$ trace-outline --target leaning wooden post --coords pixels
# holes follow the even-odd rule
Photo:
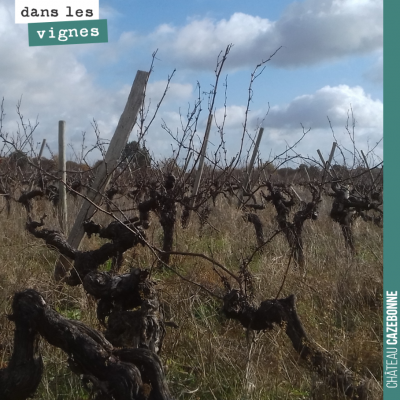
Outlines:
[[[317,152],[319,156],[322,163],[324,170],[323,169],[323,174],[324,176],[326,171],[327,172],[332,176],[330,172],[330,171],[327,170],[327,164],[322,155],[322,154],[318,148],[317,151]]]
[[[65,144],[65,128],[66,124],[65,121],[59,121],[58,141],[59,149],[59,173],[58,171],[60,181],[59,182],[59,201],[58,205],[59,209],[59,220],[62,232],[63,231],[65,235],[67,232],[67,204],[66,181],[66,167]]]
[[[298,194],[292,185],[291,183],[290,186],[290,187],[300,202],[301,202],[303,201],[299,194]]]
[[[336,148],[337,144],[338,143],[334,142],[333,143],[330,155],[328,161],[328,166],[326,167],[331,168],[331,164]],[[335,172],[333,168],[332,170],[335,176],[337,176],[336,174],[336,170]]]
[[[94,204],[98,205],[101,201],[105,190],[108,183],[111,178],[111,174],[117,165],[122,152],[127,143],[130,134],[136,122],[137,115],[143,102],[144,92],[149,75],[147,71],[138,71],[134,81],[124,110],[120,118],[118,125],[112,138],[104,160],[97,170],[95,180],[91,189],[87,194],[88,201],[84,201],[69,235],[68,242],[73,248],[78,249],[84,235],[83,222],[87,219],[91,218],[96,208]],[[61,280],[66,275],[71,263],[61,256],[55,268],[54,277],[57,280]]]
[[[46,139],[43,139],[39,153],[38,158],[39,163],[40,161],[40,160],[42,156],[44,149],[44,148],[46,144]]]
[[[40,169],[40,162],[42,154],[43,153],[46,142],[46,139],[43,139],[39,153],[37,160],[38,166]],[[29,187],[29,191],[32,191],[33,188],[35,183],[35,179],[33,179]]]
[[[264,128],[261,127],[259,130],[258,136],[256,141],[249,167],[249,170],[246,181],[245,190],[247,190],[247,187],[250,181],[253,170],[255,160],[258,153],[259,146],[261,141],[264,129]]]
[[[372,173],[369,167],[367,159],[362,149],[361,152],[361,153],[364,160],[366,166],[369,172],[370,177],[372,184],[373,189],[376,190],[375,183]]]
[[[332,175],[329,170],[335,151],[337,143],[335,141],[332,146],[331,152],[329,158],[327,162],[326,163],[322,155],[322,154],[318,148],[317,152],[324,166],[324,170],[322,182],[323,184],[325,180],[325,174],[328,173],[332,178]],[[335,172],[333,168],[332,170],[333,174],[336,179],[337,177],[336,170]]]
[[[311,182],[311,180],[306,166],[304,164],[303,167],[302,167],[306,174],[308,181],[309,182]]]
[[[262,137],[264,129],[262,126],[259,130],[258,136],[254,147],[252,157],[250,161],[248,174],[247,175],[244,187],[243,186],[240,192],[239,201],[238,207],[239,206],[240,207],[243,200],[244,192],[248,190],[248,186],[250,182],[254,164],[256,156],[257,156],[259,147]]]
[[[200,184],[204,166],[204,163],[209,136],[211,128],[212,121],[213,115],[211,111],[208,118],[208,120],[207,125],[201,150],[200,155],[198,171],[196,176],[192,195],[193,197],[191,203],[191,207],[194,207]]]

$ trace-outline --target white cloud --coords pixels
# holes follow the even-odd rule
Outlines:
[[[86,130],[86,141],[92,144],[96,141],[91,123],[95,118],[103,139],[110,139],[115,130],[132,86],[126,85],[115,92],[114,88],[106,89],[97,84],[93,76],[78,58],[83,49],[71,46],[29,47],[27,41],[27,25],[14,25],[13,5],[10,0],[0,6],[0,53],[4,56],[0,57],[0,101],[3,96],[6,116],[3,122],[3,132],[14,133],[17,129],[17,115],[14,110],[17,103],[22,96],[21,110],[25,120],[35,121],[38,116],[39,125],[35,134],[35,142],[40,141],[45,137],[50,147],[57,153],[57,138],[58,120],[67,121],[66,130],[67,142],[79,147],[82,137],[81,132]],[[172,82],[166,98],[166,105],[171,97],[171,103],[189,100],[192,90],[192,84]],[[162,95],[167,81],[149,81],[148,93],[153,108]],[[85,45],[86,56],[98,55],[98,49],[90,45]],[[133,41],[132,36],[128,33],[122,35],[120,41]]]
[[[299,127],[301,122],[306,127],[310,127],[313,129],[326,127],[328,122],[327,117],[334,123],[342,123],[347,120],[348,111],[352,108],[354,113],[364,126],[378,131],[378,135],[382,133],[383,121],[383,103],[379,100],[373,100],[364,91],[360,86],[350,87],[346,85],[341,85],[334,87],[326,86],[318,90],[314,93],[300,96],[292,100],[289,104],[281,106],[273,106],[266,120],[266,124],[272,127],[281,127],[292,128]]]
[[[303,134],[302,124],[306,130],[311,129],[304,140],[295,148],[302,155],[310,154],[316,157],[316,150],[321,149],[324,153],[328,153],[334,140],[327,116],[330,118],[338,144],[352,149],[352,144],[346,128],[348,121],[350,132],[352,128],[352,112],[355,119],[355,141],[358,149],[368,150],[368,146],[372,146],[382,138],[383,132],[383,105],[381,101],[372,99],[361,87],[350,87],[346,85],[333,86],[326,86],[312,93],[296,97],[287,104],[273,106],[266,117],[267,108],[250,110],[247,123],[248,131],[244,138],[244,157],[252,143],[249,135],[254,136],[261,122],[265,129],[263,138],[260,148],[261,156],[265,161],[271,155],[281,153],[287,146],[296,142]],[[241,145],[246,106],[238,104],[217,108],[215,116],[217,123],[221,125],[226,111],[226,119],[224,128],[226,145],[228,152],[228,158],[236,155]],[[170,146],[172,139],[165,131],[155,128],[150,135],[148,143],[157,157],[171,155]],[[180,118],[178,113],[162,112],[160,116],[174,133],[180,130]],[[217,127],[213,124],[210,137],[209,153],[211,157],[221,141]],[[207,111],[200,118],[195,144],[199,146],[205,130]],[[377,156],[382,157],[382,144],[376,150]],[[156,120],[154,127],[161,125]]]
[[[130,85],[107,89],[100,86],[78,57],[84,50],[87,58],[99,59],[100,52],[98,47],[87,45],[84,49],[71,46],[29,47],[27,43],[27,27],[14,24],[11,0],[0,6],[0,98],[4,96],[7,116],[4,125],[4,130],[11,132],[16,129],[16,115],[13,110],[19,98],[23,94],[22,111],[25,117],[34,120],[38,114],[40,124],[34,141],[45,139],[57,153],[57,132],[58,120],[67,120],[67,140],[79,147],[81,139],[81,131],[87,131],[87,141],[94,143],[94,134],[90,123],[95,117],[103,138],[110,139],[116,127],[130,90]],[[172,57],[178,66],[193,64],[196,69],[209,63],[215,64],[215,49],[236,40],[231,59],[232,66],[252,64],[264,55],[263,51],[269,47],[274,50],[276,37],[271,37],[271,43],[264,39],[272,32],[278,32],[277,26],[291,19],[299,24],[310,23],[306,8],[312,6],[311,15],[328,25],[336,17],[338,22],[354,17],[353,24],[358,25],[356,11],[369,18],[369,33],[363,30],[349,40],[350,46],[335,40],[337,48],[333,53],[316,45],[316,59],[321,60],[351,53],[361,53],[375,46],[379,33],[374,32],[379,20],[379,2],[342,0],[337,2],[305,0],[288,8],[280,20],[272,22],[262,18],[237,13],[229,19],[217,22],[209,20],[194,20],[182,29],[164,25],[153,35],[153,39],[169,41],[168,53],[160,46],[164,53],[160,58]],[[332,120],[339,139],[347,143],[344,127],[348,109],[352,106],[356,120],[356,137],[365,145],[367,136],[374,142],[382,136],[382,102],[371,98],[362,88],[341,85],[337,86],[326,86],[312,93],[299,96],[284,104],[273,106],[264,122],[265,132],[261,149],[265,159],[271,150],[278,152],[285,146],[285,141],[292,143],[302,134],[300,123],[312,128],[308,140],[300,145],[299,151],[314,152],[316,148],[327,146],[332,139],[327,116]],[[196,96],[193,85],[182,81],[177,83],[173,81],[158,115],[149,132],[146,143],[156,156],[170,157],[172,139],[161,127],[163,119],[175,135],[181,125],[180,107],[185,116],[188,105]],[[227,103],[226,138],[229,153],[234,155],[239,145],[243,127],[245,106],[239,103],[231,104]],[[149,82],[148,93],[151,98],[150,116],[161,96],[167,81],[153,79]],[[265,106],[252,104],[249,116],[249,131],[253,132],[264,117],[267,110]],[[119,37],[120,51],[136,44],[137,37],[134,33],[125,32]],[[203,113],[199,121],[198,136],[202,136],[206,123],[207,105],[203,104]],[[292,58],[285,61],[285,66],[293,66],[302,62],[300,56],[293,54]],[[216,147],[220,138],[213,126],[211,140]],[[218,108],[216,116],[218,123],[222,123],[224,109]],[[280,27],[279,32],[295,35],[288,27]],[[346,24],[340,29],[345,37],[350,30]],[[315,37],[315,41],[321,45],[323,38]],[[375,20],[371,10],[375,7],[377,11]],[[119,54],[114,52],[115,59],[120,61]],[[185,42],[188,47],[187,53],[183,52]],[[327,49],[334,42],[327,42]],[[250,146],[248,139],[244,146]],[[195,36],[194,25],[198,32]],[[182,79],[181,75],[173,79]]]
[[[224,121],[225,116],[225,122],[224,124],[225,128],[236,128],[240,127],[244,123],[245,117],[245,113],[246,107],[242,105],[241,106],[237,105],[231,105],[224,108],[218,108],[215,113],[215,119],[217,123],[221,126]]]
[[[166,98],[170,98],[176,101],[180,101],[189,100],[192,94],[193,88],[192,84],[187,84],[177,83],[171,82],[167,91]],[[153,102],[160,100],[167,86],[167,80],[160,80],[155,82],[149,82],[146,92],[148,97],[152,99]]]
[[[365,54],[383,47],[383,5],[381,0],[306,0],[301,2],[295,2],[287,7],[279,20],[275,21],[242,13],[234,13],[229,19],[213,20],[208,18],[191,20],[188,24],[182,27],[176,27],[169,25],[161,25],[150,37],[160,49],[160,53],[163,57],[172,60],[178,65],[185,65],[192,69],[214,68],[217,54],[230,43],[234,45],[227,63],[233,68],[256,65],[262,59],[268,58],[278,47],[283,46],[277,55],[273,58],[272,63],[281,67],[292,67],[308,65],[335,60],[341,57]]]
[[[299,145],[298,150],[301,154],[314,153],[320,147],[326,150],[334,139],[329,124],[328,117],[331,122],[336,138],[340,144],[352,148],[351,140],[345,126],[349,123],[349,130],[352,131],[352,116],[355,120],[354,139],[359,149],[367,150],[368,145],[373,145],[383,137],[383,103],[379,100],[373,100],[360,86],[352,87],[343,84],[335,87],[325,86],[314,93],[300,96],[293,99],[289,104],[272,107],[264,123],[267,132],[270,132],[269,142],[271,147],[275,149],[283,148],[288,143],[294,143],[296,137],[300,136],[302,132],[301,124],[307,129],[311,128],[306,140]],[[382,158],[382,144],[377,149],[377,154]],[[256,121],[256,115],[252,119]]]

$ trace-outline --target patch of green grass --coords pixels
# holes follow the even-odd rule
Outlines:
[[[63,308],[59,306],[55,306],[57,307],[55,308],[58,313],[69,319],[74,320],[81,320],[82,314],[82,310],[79,308]]]
[[[112,259],[110,259],[105,262],[105,263],[100,266],[99,271],[104,272],[110,272],[112,269],[112,263],[113,265]]]

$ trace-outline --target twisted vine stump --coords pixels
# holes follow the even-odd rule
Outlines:
[[[305,266],[305,259],[303,247],[303,240],[302,235],[304,222],[308,219],[316,220],[318,217],[318,205],[321,201],[321,200],[318,190],[309,182],[309,188],[312,194],[312,201],[307,203],[302,203],[302,209],[296,212],[293,218],[293,222],[288,221],[291,207],[292,207],[296,204],[292,193],[286,185],[273,185],[270,181],[266,182],[266,186],[269,192],[268,196],[262,195],[265,200],[273,204],[277,213],[276,219],[280,228],[285,235],[293,255],[293,259],[303,270]]]
[[[364,220],[369,221],[374,219],[367,215],[363,212],[370,210],[376,210],[382,217],[382,211],[379,207],[382,203],[380,193],[373,193],[370,200],[367,195],[362,197],[351,193],[348,187],[340,184],[341,180],[337,179],[331,183],[331,188],[334,193],[327,193],[334,198],[330,214],[331,218],[340,225],[344,238],[346,247],[355,255],[356,251],[352,226],[357,217],[361,216]],[[379,217],[376,222],[380,222]]]
[[[72,248],[60,232],[46,229],[37,229],[44,225],[43,220],[41,222],[31,221],[27,224],[28,231],[37,237],[45,240],[47,244],[58,249],[62,254],[74,261],[74,267],[64,279],[65,283],[71,286],[82,284],[86,291],[98,300],[97,313],[98,319],[106,329],[105,334],[108,340],[114,345],[120,347],[146,348],[156,353],[160,352],[165,332],[163,314],[154,282],[148,279],[149,272],[147,270],[135,269],[129,273],[121,275],[98,271],[99,266],[111,258],[121,254],[128,249],[142,242],[144,233],[135,226],[138,221],[134,219],[125,223],[113,222],[104,228],[97,224],[90,222],[85,225],[85,230],[89,235],[98,234],[102,237],[110,239],[113,243],[107,243],[96,250],[84,252]]]
[[[307,334],[296,311],[295,296],[293,295],[283,299],[266,300],[261,303],[259,307],[249,301],[247,297],[241,291],[234,289],[228,292],[224,297],[223,302],[223,311],[228,318],[239,321],[245,328],[258,331],[272,329],[274,324],[284,327],[286,333],[296,351],[309,368],[315,371],[322,376],[327,384],[343,393],[351,399],[364,400],[375,400],[373,389],[373,382],[365,378],[361,379],[354,373],[348,369],[340,362],[335,359],[329,352],[324,350],[315,343]]]
[[[149,272],[147,270],[135,269],[131,273],[120,275],[114,275],[104,272],[92,272],[85,276],[83,283],[85,290],[99,300],[97,308],[97,316],[100,322],[106,327],[105,336],[114,346],[119,347],[145,348],[155,353],[160,353],[165,333],[164,318],[162,309],[154,283],[148,279]]]
[[[100,266],[113,257],[119,257],[127,250],[139,244],[143,245],[146,237],[144,232],[135,223],[136,219],[122,223],[114,221],[104,228],[100,225],[92,223],[87,223],[85,228],[89,235],[97,233],[102,237],[112,240],[112,243],[107,243],[103,245],[98,249],[91,251],[80,251],[70,246],[63,235],[60,231],[45,229],[37,229],[44,226],[44,216],[40,222],[33,221],[29,218],[25,228],[36,237],[45,240],[46,244],[56,249],[63,255],[74,261],[74,268],[70,270],[68,275],[64,278],[64,282],[71,286],[75,286],[81,284],[84,278],[89,272],[97,270]]]
[[[111,222],[107,227],[97,224],[92,221],[87,221],[83,222],[84,232],[88,235],[89,239],[93,234],[97,234],[101,238],[109,239],[114,244],[119,247],[116,254],[111,257],[112,261],[112,271],[117,272],[122,265],[124,252],[129,249],[140,243],[143,245],[146,238],[145,232],[141,229],[139,219],[136,217],[122,223],[115,221]]]
[[[150,199],[140,203],[138,207],[140,214],[140,220],[142,225],[145,229],[149,227],[150,223],[150,211],[154,211],[158,214],[160,223],[163,229],[163,245],[162,250],[165,252],[160,255],[161,261],[169,265],[170,256],[169,252],[171,252],[173,247],[173,236],[176,220],[177,209],[176,208],[176,194],[174,190],[176,179],[172,174],[166,176],[164,184],[159,190],[152,190],[150,193]],[[162,268],[162,263],[160,265]]]
[[[12,306],[13,314],[9,317],[16,323],[14,350],[10,363],[5,369],[0,370],[0,399],[5,400],[24,400],[33,395],[41,379],[43,366],[37,347],[38,333],[50,344],[63,350],[68,356],[68,363],[71,370],[82,377],[83,383],[88,387],[90,383],[92,395],[95,400],[173,400],[164,378],[164,374],[161,362],[157,355],[148,349],[134,349],[130,348],[116,349],[106,340],[102,334],[78,321],[69,320],[63,317],[48,306],[42,296],[34,290],[28,289],[15,295]]]
[[[36,189],[35,190],[27,191],[22,193],[20,197],[18,198],[17,202],[21,203],[24,206],[26,211],[28,215],[30,215],[32,211],[32,200],[36,197],[40,197],[44,196],[44,192],[42,190]]]
[[[40,383],[43,371],[43,362],[38,349],[38,332],[34,329],[35,323],[30,319],[30,315],[24,307],[25,298],[18,293],[14,297],[12,308],[13,314],[8,317],[11,321],[14,321],[16,327],[14,333],[14,350],[11,359],[6,368],[0,370],[0,398],[4,400],[23,400],[34,395],[37,388]]]
[[[253,213],[248,213],[244,215],[244,219],[248,222],[252,223],[255,229],[256,236],[257,240],[257,243],[258,247],[264,246],[263,245],[265,241],[264,235],[263,226],[262,222],[258,215]]]

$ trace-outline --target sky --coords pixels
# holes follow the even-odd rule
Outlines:
[[[351,151],[353,145],[346,126],[350,112],[355,118],[354,137],[357,148],[369,152],[383,137],[383,0],[266,0],[262,1],[212,0],[100,0],[100,18],[108,20],[109,43],[29,47],[27,24],[15,24],[14,0],[0,0],[0,99],[4,97],[3,133],[15,134],[18,129],[16,105],[21,99],[21,112],[26,120],[40,122],[34,133],[35,147],[45,138],[52,152],[56,155],[58,120],[66,120],[67,155],[72,160],[81,150],[83,132],[88,150],[96,141],[93,120],[98,124],[101,139],[106,141],[111,139],[123,110],[137,70],[149,70],[153,52],[157,52],[147,91],[147,102],[151,116],[162,95],[168,78],[175,71],[168,92],[145,138],[146,146],[157,160],[171,157],[178,144],[163,126],[178,136],[182,135],[181,122],[197,99],[199,83],[203,103],[195,142],[198,147],[208,118],[208,93],[214,83],[217,57],[229,44],[233,45],[223,69],[214,108],[216,122],[221,125],[226,106],[225,140],[228,157],[235,157],[240,147],[251,75],[255,67],[279,49],[253,84],[253,95],[249,109],[244,146],[245,152],[251,148],[252,138],[260,127],[265,128],[260,148],[260,158],[266,161],[297,141],[305,130],[307,134],[294,150],[306,157],[317,158],[317,148],[327,157],[334,140]],[[218,146],[220,138],[215,122],[211,130],[209,150],[211,154]],[[376,161],[383,157],[383,144],[379,143],[375,149]],[[87,157],[93,162],[99,155],[92,151]],[[135,127],[129,140],[137,139]],[[353,132],[351,119],[348,131]]]

